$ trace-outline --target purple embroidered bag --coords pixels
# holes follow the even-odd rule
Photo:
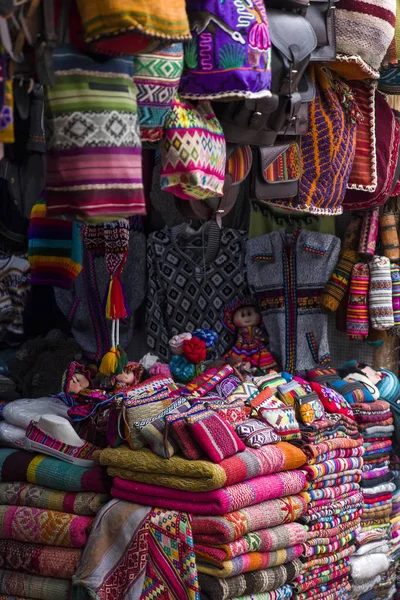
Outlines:
[[[263,0],[196,0],[192,0],[188,5],[188,14],[193,38],[185,44],[184,55],[185,66],[181,82],[180,92],[182,97],[200,99],[257,98],[270,95],[271,79],[271,43],[266,11]]]

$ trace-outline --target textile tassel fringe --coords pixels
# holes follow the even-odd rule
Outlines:
[[[118,320],[126,318],[129,316],[129,310],[127,306],[122,282],[119,277],[111,277],[107,293],[106,310],[106,319]]]
[[[108,376],[121,374],[126,366],[128,361],[126,352],[119,346],[113,346],[104,356],[101,362],[99,369],[100,373]]]

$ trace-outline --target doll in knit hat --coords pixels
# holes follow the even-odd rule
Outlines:
[[[115,391],[128,391],[141,382],[144,370],[143,366],[139,363],[135,362],[128,362],[123,369],[122,373],[113,375],[111,379],[113,383]]]
[[[79,362],[73,360],[63,374],[61,386],[61,394],[64,398],[64,401],[71,406],[75,404],[78,397],[84,390],[90,388],[92,381],[92,372]]]
[[[228,358],[234,356],[238,357],[249,367],[256,367],[266,371],[274,370],[278,368],[277,362],[265,346],[264,333],[262,327],[262,317],[259,311],[250,298],[238,298],[225,307],[223,314],[223,324],[231,333],[237,336],[235,344],[226,354],[224,358]]]

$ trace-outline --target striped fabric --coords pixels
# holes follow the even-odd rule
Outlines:
[[[47,215],[52,217],[65,215],[91,221],[104,221],[145,214],[145,204],[142,181],[141,147],[135,88],[133,81],[133,60],[120,58],[97,60],[92,56],[84,55],[66,45],[60,45],[54,54],[55,82],[54,88],[47,85],[45,103],[48,146],[47,165]]]
[[[84,28],[85,40],[87,42],[112,36],[118,36],[127,32],[142,32],[148,36],[175,41],[191,38],[188,19],[186,12],[185,0],[168,0],[168,2],[150,2],[146,0],[78,0],[77,2]]]
[[[376,144],[375,135],[375,104],[376,84],[354,81],[349,83],[356,100],[358,108],[362,114],[363,119],[359,121],[357,128],[356,139],[356,150],[347,188],[374,192],[377,186]]]
[[[337,310],[349,287],[352,270],[358,259],[358,254],[356,251],[348,249],[343,252],[329,280],[326,285],[323,293],[321,297],[321,305],[327,309],[333,312]]]
[[[81,446],[73,446],[62,442],[45,433],[43,430],[38,427],[36,422],[32,421],[31,422],[26,431],[26,438],[31,441],[41,444],[43,447],[43,452],[46,453],[45,449],[46,447],[57,451],[68,456],[81,459],[90,460],[97,448],[87,441]]]
[[[392,288],[392,302],[394,321],[394,327],[390,330],[390,334],[395,335],[400,335],[400,267],[395,264],[391,264],[390,268],[391,272]]]
[[[55,218],[47,218],[46,201],[42,199],[32,207],[29,229],[29,246],[28,257],[31,268],[31,283],[35,285],[49,285],[65,289],[70,289],[74,280],[82,270],[82,254],[81,239],[79,233],[79,223]]]
[[[390,263],[389,259],[385,257],[375,256],[370,264],[370,279],[369,302],[369,312],[372,328],[379,330],[387,330],[394,326],[394,321],[392,301],[392,284],[390,267]]]
[[[361,339],[367,337],[369,329],[368,306],[369,274],[369,269],[368,264],[358,263],[353,266],[349,292],[349,298],[347,312],[347,323],[346,330],[351,339]]]

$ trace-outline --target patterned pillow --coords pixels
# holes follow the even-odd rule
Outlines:
[[[217,463],[237,453],[245,450],[245,446],[234,430],[221,415],[209,409],[196,413],[185,417],[191,433],[198,444],[208,456],[212,462]]]
[[[265,388],[264,390],[260,391],[257,395],[250,399],[248,403],[252,410],[258,412],[260,408],[264,405],[268,405],[270,400],[277,400],[273,393],[269,388]]]
[[[288,440],[301,439],[301,436],[298,422],[296,418],[294,408],[285,405],[280,400],[271,398],[269,401],[259,408],[258,413],[260,418],[274,428],[275,432],[279,434],[282,440]]]
[[[250,382],[244,382],[239,385],[231,395],[227,399],[229,403],[234,402],[237,400],[243,400],[248,402],[260,392],[257,386]]]
[[[203,456],[203,452],[193,438],[185,419],[184,415],[176,414],[166,416],[166,435],[174,441],[175,441],[184,456],[190,460],[198,460]]]
[[[297,399],[298,409],[298,414],[301,421],[305,424],[310,424],[325,417],[325,412],[323,406],[320,401],[317,394],[313,392],[303,397]]]
[[[348,417],[354,420],[354,414],[347,402],[340,393],[326,386],[321,385],[316,382],[312,382],[311,385],[312,389],[316,392],[325,410],[330,413],[339,414],[343,414]]]
[[[212,402],[206,404],[207,407],[210,408],[219,414],[234,428],[238,425],[247,421],[247,415],[243,400],[240,400],[230,404],[227,404],[226,401],[222,403]]]
[[[246,446],[257,449],[265,445],[281,441],[279,435],[277,435],[272,427],[261,421],[256,419],[249,419],[247,422],[237,426],[236,432],[240,438],[245,444]]]
[[[260,390],[264,390],[266,388],[270,388],[274,394],[277,390],[279,385],[283,385],[288,381],[278,373],[273,371],[266,375],[259,377],[253,379],[254,382]]]
[[[295,399],[306,396],[306,392],[298,381],[294,380],[278,386],[278,396],[286,405],[291,406],[295,406]]]

